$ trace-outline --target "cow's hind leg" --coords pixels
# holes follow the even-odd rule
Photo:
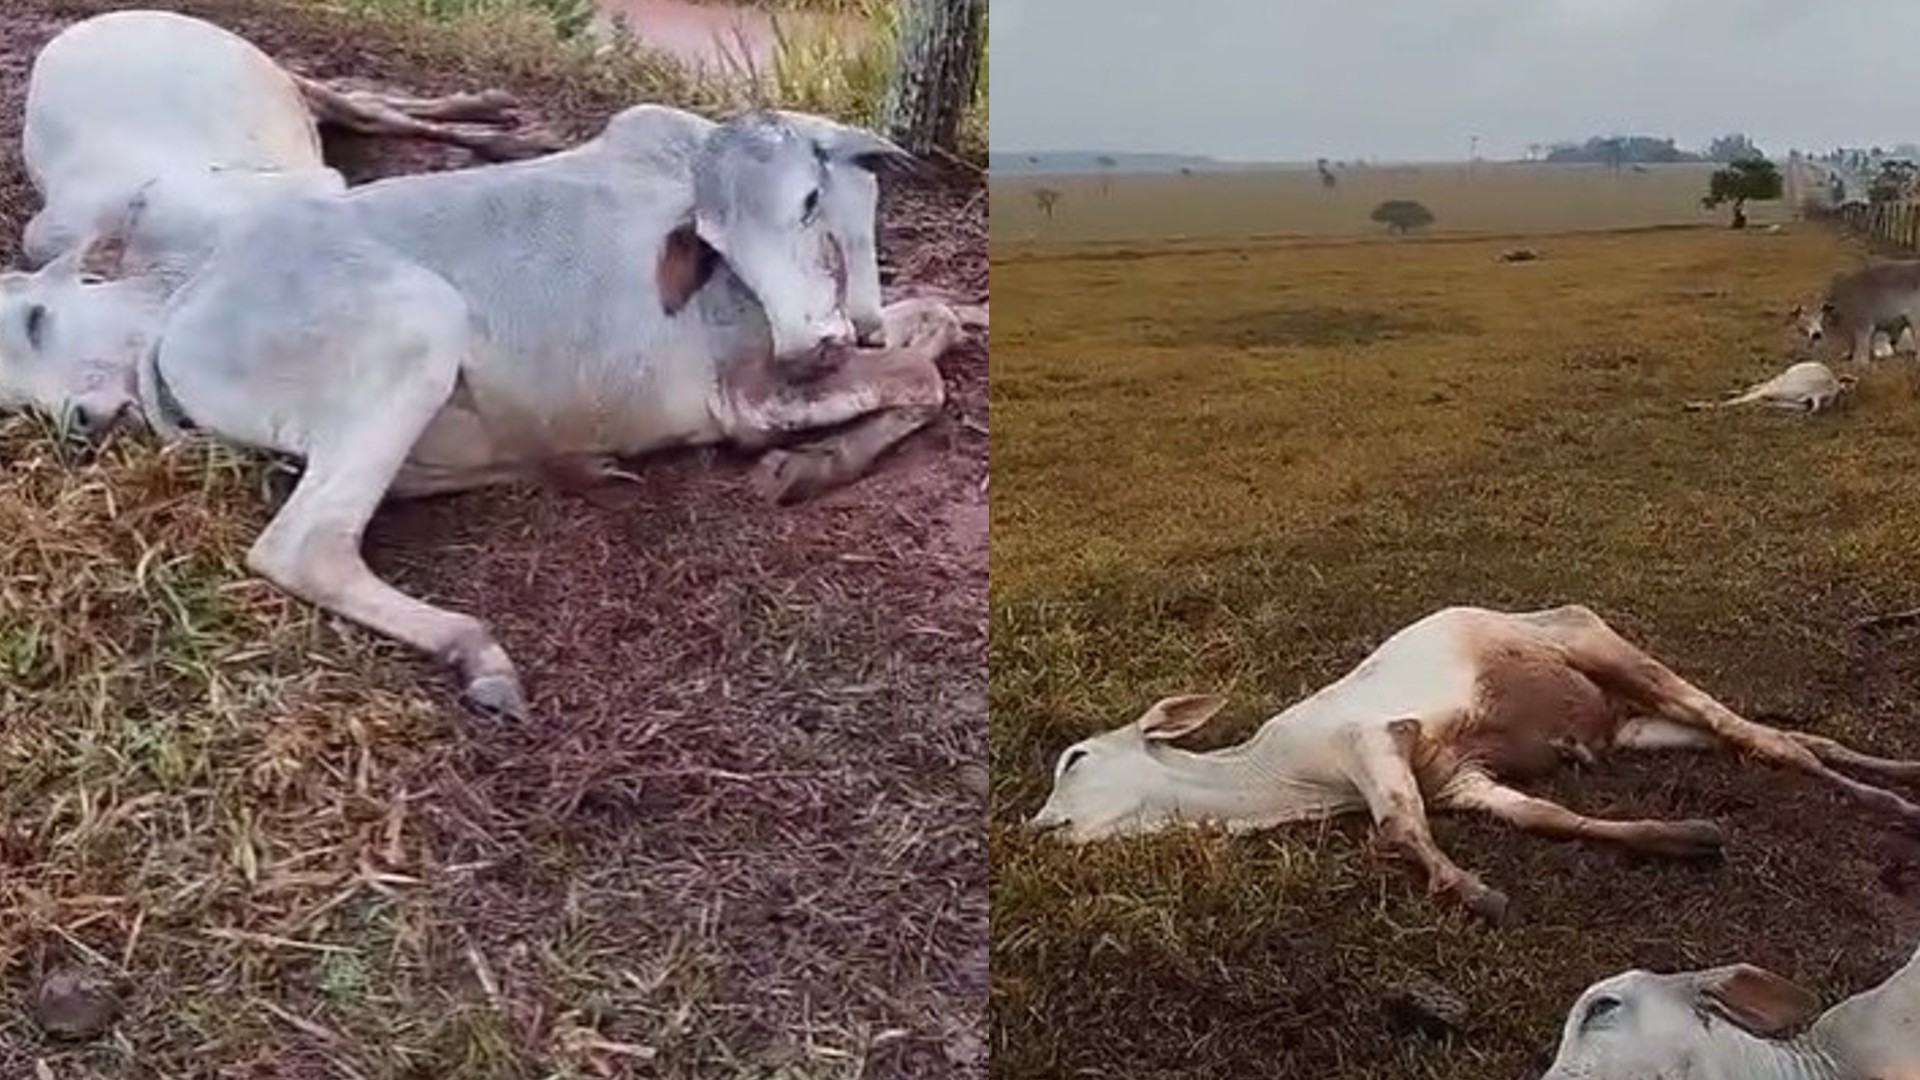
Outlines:
[[[316,80],[295,76],[296,82],[317,120],[367,135],[414,138],[462,146],[487,159],[499,161],[531,158],[555,151],[563,144],[543,133],[517,133],[488,129],[509,123],[507,115],[516,102],[498,90],[433,99],[393,97],[362,91],[343,91]],[[446,121],[466,121],[470,127]]]
[[[1558,840],[1585,840],[1609,842],[1651,854],[1679,858],[1697,857],[1719,853],[1724,843],[1724,833],[1711,821],[1608,820],[1582,815],[1558,804],[1502,785],[1480,772],[1463,772],[1450,783],[1441,797],[1446,808],[1480,811],[1530,833]]]
[[[1856,751],[1830,738],[1803,732],[1785,732],[1787,736],[1806,748],[1822,761],[1830,765],[1849,768],[1895,780],[1920,783],[1920,762],[1882,758]]]
[[[1420,738],[1419,723],[1405,718],[1381,728],[1357,728],[1349,745],[1348,775],[1366,801],[1375,822],[1380,842],[1423,870],[1431,893],[1449,895],[1481,918],[1497,923],[1505,919],[1508,898],[1453,862],[1433,840],[1413,763]]]
[[[745,444],[845,424],[845,429],[801,447],[769,449],[758,465],[755,486],[774,502],[792,502],[850,482],[866,474],[880,456],[937,417],[945,401],[945,384],[936,361],[960,339],[960,321],[950,307],[937,301],[909,300],[885,308],[886,347],[857,351],[842,368],[814,382],[777,384],[748,408],[733,411],[753,417],[753,430],[735,438]]]
[[[1710,734],[1731,747],[1776,766],[1789,768],[1825,780],[1867,807],[1893,817],[1910,829],[1920,830],[1920,807],[1891,791],[1857,781],[1832,769],[1814,749],[1784,731],[1743,718],[1617,634],[1598,616],[1584,608],[1570,607],[1551,613],[1549,621],[1568,652],[1570,662],[1600,686],[1650,716],[1678,726]]]
[[[1920,782],[1920,762],[1882,758],[1856,751],[1831,738],[1804,732],[1784,731],[1785,736],[1809,750],[1822,762],[1831,766],[1848,768],[1898,781]],[[1686,727],[1655,718],[1636,718],[1623,725],[1612,742],[1616,748],[1638,750],[1723,749],[1729,744],[1706,730]]]

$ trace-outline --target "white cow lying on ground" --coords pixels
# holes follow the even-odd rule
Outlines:
[[[1428,616],[1395,633],[1344,677],[1270,719],[1244,743],[1204,754],[1179,750],[1166,744],[1199,728],[1226,703],[1214,695],[1162,699],[1131,724],[1078,742],[1059,755],[1051,793],[1029,826],[1082,841],[1210,822],[1241,831],[1368,810],[1384,843],[1422,868],[1433,892],[1447,894],[1489,920],[1503,918],[1507,898],[1449,860],[1429,834],[1425,806],[1479,811],[1550,838],[1602,840],[1669,857],[1708,854],[1721,848],[1722,832],[1712,821],[1615,821],[1587,817],[1504,784],[1550,773],[1565,759],[1593,762],[1610,750],[1726,747],[1821,778],[1908,828],[1920,830],[1920,808],[1892,792],[1856,781],[1829,768],[1838,764],[1902,780],[1920,779],[1920,764],[1868,757],[1823,737],[1780,730],[1745,720],[1618,635],[1592,611],[1573,606],[1522,614],[1455,606]]]
[[[72,283],[63,297],[32,294],[0,298],[0,371],[55,392],[32,403],[55,413],[72,405],[72,393],[32,371],[72,372],[85,364],[138,369],[139,410],[163,436],[190,424],[229,441],[305,458],[302,479],[248,554],[249,567],[301,597],[458,665],[473,703],[518,716],[525,709],[516,670],[483,622],[405,596],[373,575],[358,552],[364,527],[382,498],[458,490],[558,468],[592,474],[620,457],[672,446],[724,443],[764,449],[817,429],[847,425],[813,447],[771,450],[762,460],[761,482],[776,499],[790,499],[858,478],[882,452],[938,415],[945,396],[937,360],[961,335],[960,317],[938,300],[907,300],[884,310],[885,349],[854,350],[842,246],[823,218],[845,163],[891,146],[852,128],[825,144],[780,114],[754,113],[717,125],[676,109],[643,105],[618,114],[590,144],[540,159],[380,181],[337,194],[285,196],[234,222],[192,278],[163,304],[121,291],[126,282]]]
[[[1694,411],[1731,407],[1758,402],[1778,408],[1794,409],[1812,413],[1823,411],[1857,384],[1857,375],[1836,376],[1823,362],[1803,361],[1794,364],[1772,378],[1752,385],[1744,390],[1718,402],[1690,401],[1684,408]]]
[[[503,154],[532,144],[400,115],[401,107],[423,116],[481,113],[511,99],[497,91],[432,100],[349,98],[288,73],[245,39],[204,21],[167,12],[126,11],[94,17],[65,29],[43,48],[32,69],[23,139],[28,170],[47,205],[27,227],[26,244],[36,275],[0,273],[0,307],[14,310],[12,346],[0,321],[0,408],[37,407],[67,411],[83,431],[104,428],[134,400],[132,350],[107,343],[144,332],[159,306],[198,269],[225,229],[277,198],[344,191],[344,178],[323,163],[312,104],[328,119],[344,116],[362,130],[479,143]],[[844,253],[848,314],[862,343],[879,344],[884,338],[877,237],[878,184],[873,172],[884,158],[908,156],[881,138],[806,113],[777,114],[826,150],[829,176],[821,212]],[[666,130],[677,141],[664,158],[672,168],[685,168],[693,145],[716,125],[682,113]],[[79,312],[50,325],[31,313]],[[974,322],[985,318],[984,308],[964,309]],[[106,91],[99,70],[116,72]],[[643,152],[635,138],[626,152]]]
[[[1702,971],[1666,974],[1632,971],[1598,982],[1584,991],[1567,1016],[1555,1061],[1542,1080],[1669,1080],[1902,1080],[1920,1075],[1920,951],[1887,980],[1816,1015],[1819,1003],[1810,991],[1764,969],[1742,964]]]
[[[94,16],[63,29],[37,55],[29,78],[22,138],[23,164],[45,206],[29,221],[22,241],[28,267],[38,267],[79,245],[105,216],[116,212],[143,188],[148,196],[144,242],[129,253],[137,267],[152,248],[190,250],[210,245],[218,223],[279,192],[340,190],[346,182],[323,163],[316,119],[368,134],[421,138],[463,145],[492,158],[528,157],[560,148],[550,140],[487,129],[505,122],[517,103],[501,90],[419,99],[344,92],[287,71],[246,40],[200,19],[163,11],[129,10]]]

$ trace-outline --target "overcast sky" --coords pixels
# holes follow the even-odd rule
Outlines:
[[[1747,131],[1765,151],[1920,141],[1919,3],[1914,0],[991,0],[991,142],[995,151],[1098,150],[1185,152],[1234,159],[1309,160],[1316,157],[1436,160],[1465,157],[1474,134],[1484,157],[1519,156],[1527,145],[1615,133],[1670,135],[1690,149],[1729,131]]]

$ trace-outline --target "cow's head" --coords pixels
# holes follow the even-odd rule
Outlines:
[[[1811,343],[1818,343],[1824,338],[1826,329],[1832,322],[1836,312],[1835,305],[1829,301],[1822,304],[1819,308],[1810,310],[1803,305],[1796,305],[1789,314],[1789,322],[1799,334]]]
[[[783,111],[779,116],[814,143],[824,155],[828,165],[824,216],[843,250],[846,272],[846,311],[862,344],[881,345],[884,335],[877,237],[879,184],[876,174],[886,162],[910,163],[915,160],[906,150],[874,133],[811,114]]]
[[[666,309],[676,312],[704,282],[720,258],[757,297],[768,319],[776,359],[796,363],[854,345],[856,327],[849,315],[849,257],[829,215],[841,201],[871,207],[878,190],[841,195],[834,174],[856,170],[829,168],[837,160],[854,161],[889,143],[851,128],[832,150],[778,114],[757,111],[735,118],[709,132],[694,160],[692,217],[670,233],[663,253],[660,280]],[[860,273],[872,281],[871,319],[878,321],[878,259]],[[872,236],[872,209],[866,209],[865,236]]]
[[[1180,775],[1164,759],[1173,751],[1164,744],[1198,730],[1224,706],[1226,699],[1208,694],[1163,698],[1130,724],[1081,741],[1065,749],[1056,761],[1052,789],[1045,804],[1028,823],[1031,829],[1079,841],[1155,831],[1178,822],[1182,791]]]
[[[125,235],[111,231],[98,234],[88,243],[68,250],[34,272],[0,272],[0,410],[41,412],[85,434],[100,434],[136,403],[134,371],[141,352],[147,345],[165,298],[149,279],[117,279]]]
[[[1734,965],[1705,971],[1670,974],[1630,971],[1596,983],[1583,993],[1567,1016],[1555,1060],[1543,1080],[1664,1080],[1751,1075],[1765,1043],[1811,1021],[1819,1006],[1811,993],[1775,974],[1751,965]]]

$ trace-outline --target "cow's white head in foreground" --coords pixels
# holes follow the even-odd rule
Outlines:
[[[138,350],[147,347],[166,297],[165,287],[155,278],[114,279],[116,242],[110,237],[66,253],[34,273],[0,272],[0,411],[29,410],[42,412],[85,433],[101,432],[135,404],[134,363]]]
[[[1708,970],[1666,974],[1632,971],[1597,982],[1580,996],[1566,1018],[1556,1056],[1543,1080],[1882,1080],[1920,1075],[1920,1043],[1912,1034],[1920,1028],[1920,952],[1883,983],[1847,999],[1821,1014],[1815,995],[1783,977],[1752,965],[1738,964]]]
[[[1566,1018],[1559,1050],[1545,1080],[1715,1080],[1722,1077],[1793,1076],[1797,1073],[1750,1072],[1760,1055],[1771,1052],[1771,1040],[1807,1024],[1818,1010],[1812,994],[1773,973],[1746,964],[1703,971],[1665,974],[1631,970],[1589,987]]]
[[[1177,760],[1184,754],[1166,744],[1198,730],[1226,704],[1225,698],[1208,694],[1163,698],[1129,725],[1085,739],[1065,749],[1056,761],[1052,793],[1043,807],[1029,822],[1031,828],[1081,841],[1152,831],[1179,822],[1181,806],[1193,803],[1193,792],[1183,783]]]

